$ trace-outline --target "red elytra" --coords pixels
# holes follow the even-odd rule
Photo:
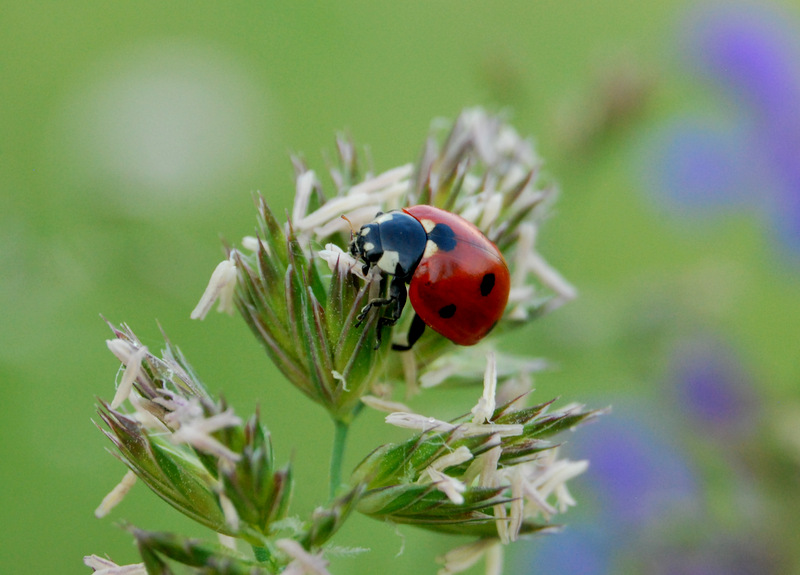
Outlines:
[[[418,264],[409,283],[408,293],[412,306],[423,322],[437,332],[459,345],[474,345],[488,334],[504,313],[510,290],[510,273],[501,252],[474,224],[453,213],[428,205],[416,205],[402,210],[422,223],[428,235],[429,245]],[[441,246],[437,241],[436,225],[445,225],[454,233],[455,245]],[[435,249],[430,246],[431,242],[437,245]]]

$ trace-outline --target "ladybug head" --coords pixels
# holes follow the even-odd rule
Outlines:
[[[354,233],[351,240],[349,248],[350,253],[355,257],[362,259],[365,263],[369,264],[377,262],[383,254],[383,249],[381,243],[381,236],[378,225],[373,222],[362,226],[358,233]]]

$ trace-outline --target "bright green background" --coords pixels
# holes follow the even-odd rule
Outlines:
[[[98,315],[130,324],[146,344],[158,349],[158,322],[187,355],[211,389],[222,391],[241,415],[260,405],[281,459],[294,458],[297,483],[295,510],[304,515],[324,500],[331,427],[323,413],[283,382],[240,320],[214,314],[201,324],[187,319],[221,254],[220,236],[235,241],[254,230],[251,193],[259,189],[279,211],[289,207],[293,190],[290,153],[301,152],[319,172],[334,153],[334,133],[343,128],[368,147],[376,171],[415,160],[433,117],[453,117],[466,105],[508,106],[519,132],[534,135],[541,153],[564,190],[555,216],[541,232],[541,250],[581,290],[582,299],[526,330],[507,347],[554,359],[561,370],[537,378],[538,399],[557,395],[602,406],[628,394],[649,395],[662,370],[654,350],[684,332],[721,332],[740,352],[767,402],[797,401],[798,269],[778,255],[762,220],[745,212],[684,225],[651,204],[633,168],[642,139],[659,120],[709,100],[680,70],[675,39],[683,3],[614,1],[323,3],[287,2],[5,2],[0,6],[0,310],[0,375],[3,387],[0,454],[2,468],[0,557],[4,573],[85,573],[83,554],[108,554],[120,563],[137,560],[128,535],[113,525],[123,519],[142,527],[203,534],[139,484],[109,519],[95,520],[91,512],[125,471],[93,424],[95,396],[111,397],[118,362],[104,348],[109,332]],[[655,81],[654,95],[644,114],[589,155],[569,155],[560,144],[554,117],[565,98],[589,89],[598,64],[631,54]],[[373,548],[359,559],[333,559],[334,572],[433,573],[433,558],[449,546],[443,538],[405,527],[397,537],[391,528],[358,516],[342,531],[339,544]],[[403,435],[383,428],[379,414],[369,414],[356,424],[347,459],[348,468],[377,444]],[[475,399],[469,394],[443,392],[415,399],[417,410],[456,415]],[[149,115],[163,95],[180,121]]]

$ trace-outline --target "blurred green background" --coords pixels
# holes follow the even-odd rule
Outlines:
[[[560,519],[598,531],[598,559],[582,571],[563,563],[537,571],[549,548],[562,549],[561,536],[521,545],[508,557],[508,573],[645,572],[674,546],[712,565],[722,532],[734,540],[759,540],[752,559],[778,572],[797,572],[796,535],[800,449],[799,337],[800,333],[800,249],[790,225],[800,192],[774,174],[797,158],[800,139],[787,136],[789,161],[773,165],[759,115],[741,85],[695,68],[688,33],[702,34],[702,20],[689,2],[494,2],[188,3],[2,2],[0,22],[0,262],[0,372],[4,393],[0,423],[2,563],[6,573],[85,573],[83,554],[107,554],[119,563],[137,562],[136,550],[118,522],[125,520],[144,528],[205,535],[139,484],[109,518],[96,520],[92,512],[125,471],[105,450],[109,444],[93,424],[95,397],[111,398],[118,363],[104,345],[110,333],[100,317],[130,324],[150,349],[159,349],[160,323],[212,390],[222,391],[240,415],[260,406],[282,462],[292,456],[296,465],[296,513],[307,514],[324,499],[332,427],[323,412],[284,383],[240,319],[214,314],[201,324],[188,318],[222,252],[220,238],[236,241],[254,230],[253,192],[261,191],[278,211],[289,208],[294,188],[289,154],[300,153],[321,173],[335,153],[334,134],[341,129],[365,146],[376,172],[415,160],[434,118],[454,118],[465,105],[506,111],[521,134],[532,134],[562,192],[555,214],[540,232],[539,249],[581,292],[580,299],[502,343],[506,349],[547,357],[559,367],[538,377],[536,398],[614,405],[622,436],[658,439],[642,448],[656,460],[668,450],[688,476],[684,516],[637,518],[653,533],[638,545],[617,528],[623,521],[604,508],[591,471],[574,485],[581,506]],[[372,549],[365,557],[331,559],[333,573],[434,573],[434,557],[454,545],[445,537],[355,517],[336,543]],[[684,371],[687,350],[707,383],[709,364],[725,363],[715,374],[736,383],[731,400],[722,381],[722,404],[736,421],[713,426],[717,413],[688,422],[693,408],[672,391]],[[380,442],[403,437],[370,412],[355,423],[346,469]],[[697,155],[673,157],[688,149],[677,136],[659,140],[676,123],[734,134],[705,144]],[[425,414],[474,403],[475,392],[435,391],[413,400]],[[615,478],[642,461],[611,460],[598,484]],[[761,5],[789,28],[799,14],[794,6]],[[697,181],[699,202],[669,194]],[[731,151],[723,146],[749,139],[754,146]],[[708,166],[721,169],[704,180]]]

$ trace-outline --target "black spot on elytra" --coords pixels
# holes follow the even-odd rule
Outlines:
[[[491,273],[488,273],[483,276],[480,287],[480,291],[482,296],[488,296],[492,291],[494,287],[495,283],[495,274]]]
[[[440,250],[447,252],[452,251],[456,246],[457,242],[455,234],[450,226],[441,223],[437,223],[428,235],[428,238],[434,242]]]
[[[446,319],[453,317],[456,311],[456,304],[449,304],[439,309],[438,313],[441,318]]]

